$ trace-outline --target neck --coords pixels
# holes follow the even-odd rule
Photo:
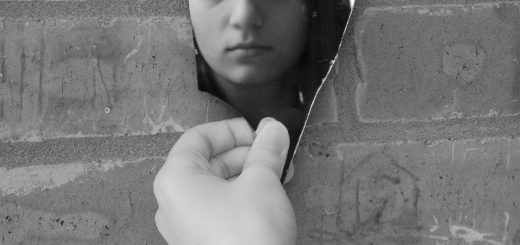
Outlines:
[[[221,77],[215,76],[215,81],[224,99],[244,115],[249,120],[254,128],[260,120],[265,117],[278,117],[284,108],[292,107],[295,99],[294,94],[294,81],[290,81],[293,79],[278,79],[265,84],[237,84]]]

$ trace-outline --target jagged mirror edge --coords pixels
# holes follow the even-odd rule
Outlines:
[[[349,11],[346,21],[343,25],[343,31],[340,42],[336,49],[336,53],[334,57],[330,62],[328,70],[322,80],[319,86],[316,90],[312,99],[312,101],[308,109],[304,122],[303,127],[300,133],[297,141],[295,146],[295,150],[291,153],[290,157],[290,161],[288,161],[284,167],[281,181],[283,182],[287,174],[288,167],[292,164],[296,156],[298,147],[299,147],[306,128],[308,124],[309,119],[314,107],[317,98],[320,93],[326,82],[330,77],[332,70],[335,66],[339,56],[339,52],[343,45],[346,39],[345,34],[346,36],[347,30],[350,25],[352,14],[354,10],[354,0],[349,0],[349,7],[348,11]]]

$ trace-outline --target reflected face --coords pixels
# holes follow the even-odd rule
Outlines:
[[[304,52],[307,40],[307,32],[306,11],[304,5],[304,0],[189,0],[190,15],[198,46],[202,55],[214,72],[216,76],[238,84],[263,84],[279,79],[291,68],[295,66]]]

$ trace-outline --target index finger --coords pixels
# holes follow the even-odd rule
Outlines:
[[[170,152],[170,157],[184,157],[198,161],[202,160],[209,161],[210,158],[214,156],[232,149],[239,146],[250,146],[254,140],[253,131],[247,122],[244,118],[234,118],[236,119],[231,119],[199,125],[185,132],[175,144]]]

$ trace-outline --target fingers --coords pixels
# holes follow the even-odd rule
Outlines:
[[[249,152],[250,147],[246,146],[241,146],[243,147],[238,147],[228,151],[220,154],[216,156],[211,159],[209,164],[210,170],[214,175],[224,179],[230,179],[230,178],[238,175],[242,172],[243,166]]]
[[[268,170],[275,174],[279,178],[280,178],[289,146],[289,135],[287,130],[283,124],[277,121],[268,119],[263,125],[261,124],[265,119],[260,123],[259,130],[260,130],[249,151],[249,153],[244,166],[244,172],[248,169],[259,168]]]
[[[267,123],[271,121],[275,121],[275,119],[270,117],[265,117],[267,118],[263,118],[259,123],[255,132],[255,135],[258,135],[261,130]]]
[[[207,161],[212,157],[239,146],[249,146],[253,141],[253,132],[246,120],[242,118],[237,118],[223,121],[209,123],[197,126],[184,133],[171,150],[169,158],[172,157],[180,157],[197,161]]]

